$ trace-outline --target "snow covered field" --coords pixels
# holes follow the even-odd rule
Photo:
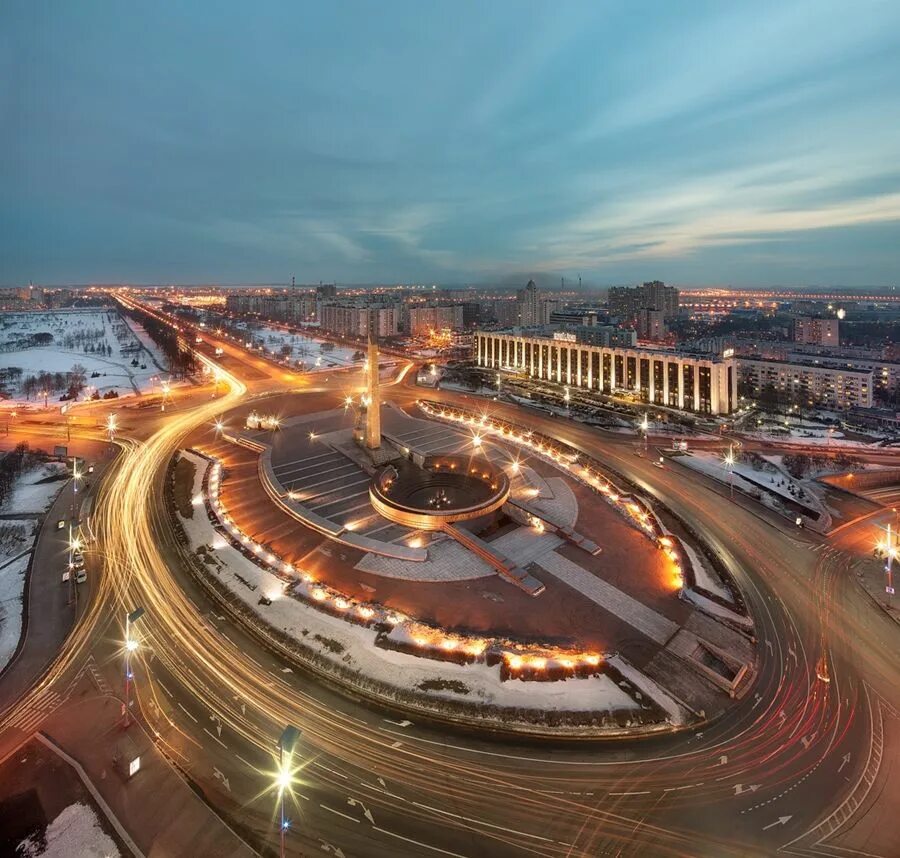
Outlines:
[[[6,406],[43,405],[45,398],[41,391],[48,389],[47,402],[52,407],[59,404],[59,398],[68,388],[73,372],[83,376],[85,390],[81,396],[114,392],[121,396],[150,390],[167,371],[161,355],[142,328],[121,316],[116,309],[68,312],[58,311],[5,314],[0,325],[0,378],[11,401]]]
[[[47,462],[36,466],[20,475],[10,496],[0,511],[4,513],[29,514],[41,514],[49,509],[58,493],[65,484],[65,480],[58,478],[67,473],[67,466],[60,462]]]
[[[99,818],[90,806],[80,803],[75,803],[63,809],[42,834],[34,834],[22,841],[17,848],[16,855],[25,858],[117,858],[120,854],[115,843],[102,829]]]
[[[307,371],[311,371],[362,365],[365,359],[364,346],[357,349],[335,344],[307,335],[287,332],[274,327],[263,325],[253,325],[253,342],[262,344],[265,349],[276,357],[289,356],[291,361],[295,366],[301,361]],[[361,356],[354,360],[358,352]]]
[[[0,512],[11,517],[0,519],[0,671],[7,665],[17,647],[21,633],[25,576],[37,533],[37,523],[34,519],[13,517],[46,513],[65,484],[66,480],[54,479],[66,473],[66,467],[63,463],[50,462],[40,464],[21,474]]]
[[[30,552],[0,567],[0,671],[7,665],[17,648],[22,629],[22,604],[26,573],[30,557]]]

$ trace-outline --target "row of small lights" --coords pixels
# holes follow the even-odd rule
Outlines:
[[[224,507],[220,498],[222,463],[214,459],[208,480],[208,499],[210,507],[238,547],[254,555],[269,566],[275,574],[287,575],[301,584],[299,591],[306,595],[313,603],[328,607],[340,615],[354,616],[361,624],[382,623],[395,627],[402,626],[414,647],[437,657],[451,657],[459,654],[475,658],[481,658],[488,649],[496,648],[511,673],[522,673],[525,679],[528,672],[539,673],[551,668],[573,671],[579,667],[590,669],[600,665],[602,658],[599,654],[591,652],[578,652],[547,647],[529,651],[525,648],[513,649],[502,643],[484,638],[449,634],[414,620],[399,612],[375,605],[360,602],[316,581],[309,573],[300,570],[265,549],[241,531]],[[194,499],[198,505],[203,502],[202,496]]]
[[[419,406],[427,415],[470,426],[474,433],[472,441],[474,447],[480,447],[483,442],[482,434],[493,434],[504,441],[528,448],[599,492],[622,513],[632,520],[643,532],[663,549],[673,564],[673,582],[679,591],[685,585],[679,554],[671,537],[658,534],[650,515],[640,504],[621,492],[597,472],[577,462],[579,454],[575,451],[565,452],[529,430],[516,430],[511,426],[482,415],[477,417],[463,410],[437,406],[425,401],[419,401]],[[520,466],[516,460],[509,466],[513,473],[518,473]]]

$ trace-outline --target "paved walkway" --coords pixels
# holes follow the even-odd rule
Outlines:
[[[542,557],[538,564],[542,568],[598,605],[616,616],[658,644],[663,645],[680,629],[678,625],[607,582],[554,551]]]
[[[354,568],[390,578],[421,582],[441,582],[462,581],[493,576],[497,573],[490,565],[453,540],[445,537],[428,548],[428,560],[421,562],[399,560],[369,553]]]
[[[120,824],[143,854],[149,858],[180,855],[248,858],[256,854],[240,840],[171,767],[140,727],[134,724],[125,731],[121,726],[119,701],[109,697],[90,696],[66,706],[45,722],[42,732],[48,740],[80,765],[94,792],[101,798],[111,822]],[[113,758],[126,733],[140,759],[140,771],[129,780],[113,763]]]

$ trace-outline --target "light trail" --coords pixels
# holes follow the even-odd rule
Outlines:
[[[376,810],[441,830],[476,832],[484,841],[515,849],[517,854],[595,856],[601,840],[619,847],[633,844],[634,831],[653,843],[653,855],[691,855],[697,834],[678,822],[656,820],[648,810],[664,800],[669,813],[703,802],[712,811],[732,805],[734,779],[759,778],[767,792],[785,790],[811,772],[853,724],[857,703],[844,713],[837,693],[809,693],[813,665],[803,647],[817,653],[822,629],[830,640],[839,633],[840,617],[832,612],[833,596],[824,604],[790,564],[789,539],[751,516],[742,515],[742,529],[726,533],[717,500],[666,473],[659,477],[673,502],[696,519],[711,523],[713,541],[728,538],[730,552],[757,569],[753,581],[743,581],[761,624],[759,633],[771,635],[778,650],[758,688],[766,703],[757,711],[747,704],[706,743],[691,745],[689,735],[671,752],[640,751],[631,759],[589,758],[555,750],[536,751],[526,762],[522,754],[480,750],[477,743],[434,742],[414,733],[399,735],[378,722],[364,722],[267,671],[198,612],[166,558],[166,551],[188,562],[185,550],[172,540],[162,499],[166,465],[194,429],[209,424],[247,397],[247,388],[237,377],[221,370],[228,393],[186,411],[169,414],[158,431],[143,444],[118,435],[121,453],[98,498],[94,517],[105,566],[95,598],[40,687],[61,681],[101,637],[118,642],[124,637],[117,618],[138,605],[146,609],[136,670],[143,713],[170,754],[202,780],[200,763],[221,750],[204,746],[193,736],[214,717],[222,726],[231,756],[251,745],[264,759],[273,757],[275,739],[285,722],[301,725],[318,786],[338,793],[363,792]],[[785,604],[771,603],[771,592],[756,585],[756,577],[784,581],[783,597],[795,607],[808,606],[800,625]],[[707,848],[722,856],[746,854],[746,834],[706,839]],[[241,807],[263,837],[271,820],[271,807]],[[187,722],[170,696],[175,683],[197,701]],[[800,648],[795,664],[785,654],[790,640]],[[728,771],[717,772],[718,754],[728,754]],[[391,784],[390,790],[365,787],[378,780]],[[552,831],[560,840],[545,844],[540,838]],[[801,740],[814,734],[811,752]],[[835,676],[846,668],[838,658]],[[496,797],[488,808],[484,797]]]

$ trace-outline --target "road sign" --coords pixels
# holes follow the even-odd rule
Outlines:
[[[895,593],[894,587],[888,586],[885,587],[885,592],[889,595],[894,595]]]

